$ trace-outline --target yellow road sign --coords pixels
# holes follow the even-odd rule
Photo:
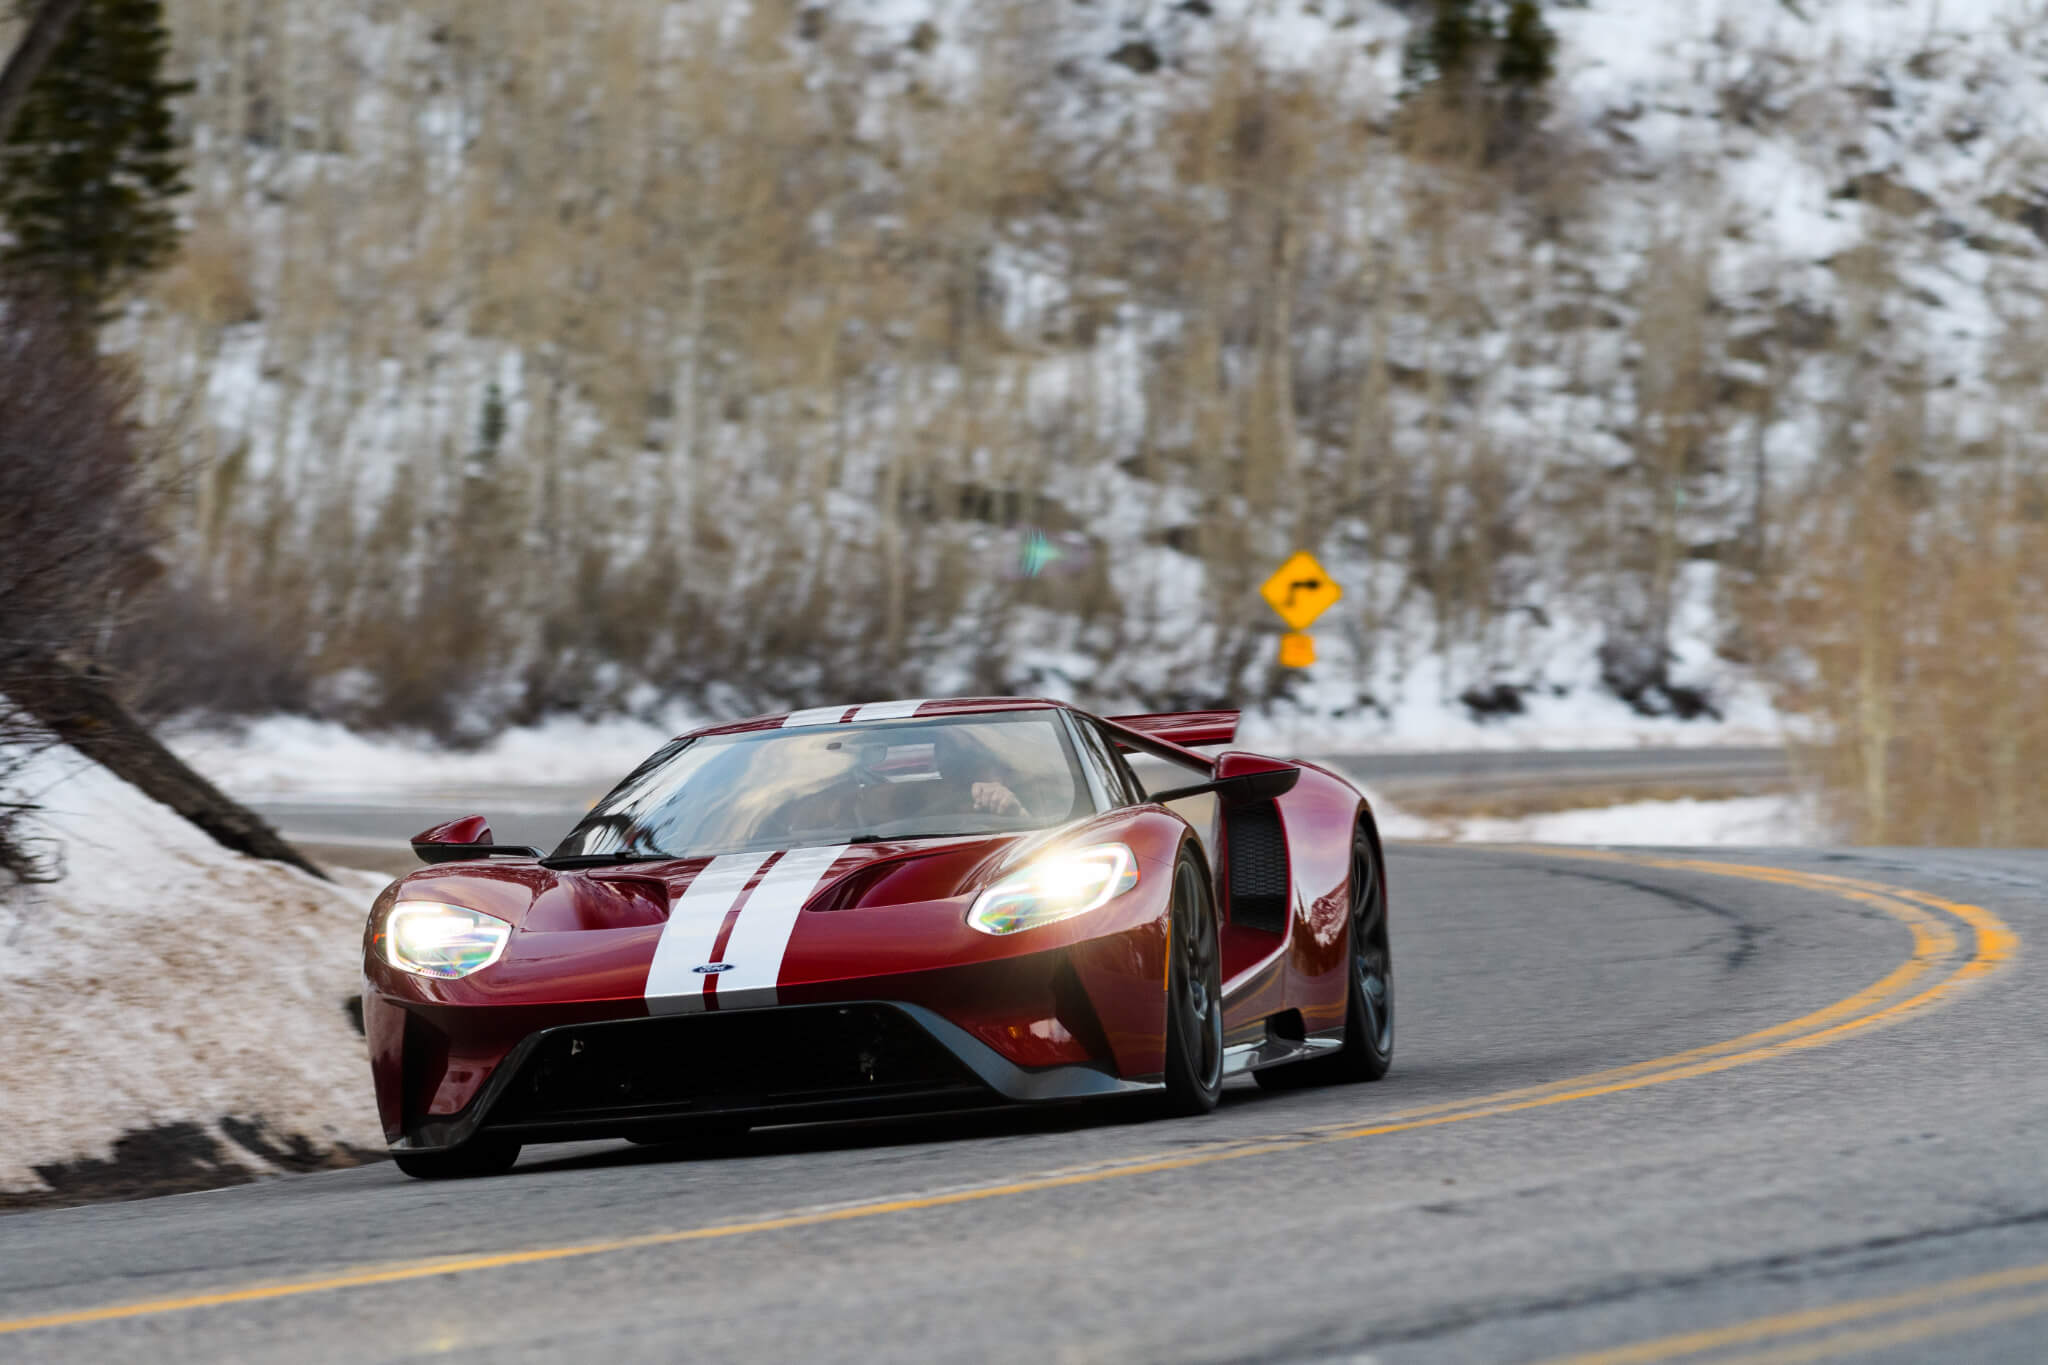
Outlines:
[[[1298,632],[1283,635],[1280,642],[1279,661],[1282,667],[1304,668],[1311,666],[1315,661],[1315,648],[1313,636]]]
[[[1261,595],[1295,632],[1303,631],[1342,597],[1342,589],[1334,583],[1313,556],[1304,551],[1296,553],[1265,582],[1261,589]]]

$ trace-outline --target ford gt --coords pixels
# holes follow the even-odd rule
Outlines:
[[[665,744],[596,804],[552,850],[497,844],[479,815],[440,824],[412,841],[425,864],[378,896],[366,925],[364,1019],[381,1122],[399,1168],[425,1179],[505,1171],[528,1143],[607,1137],[656,1142],[792,1122],[1133,1095],[1171,1114],[1211,1110],[1227,1077],[1248,1072],[1263,1087],[1379,1079],[1392,1062],[1394,1000],[1386,883],[1373,812],[1356,788],[1326,768],[1230,749],[1238,714],[1226,711],[1098,717],[1058,702],[964,698],[829,706],[701,728]]]

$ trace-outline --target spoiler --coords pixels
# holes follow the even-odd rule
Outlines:
[[[1234,739],[1240,716],[1239,710],[1207,710],[1183,712],[1142,714],[1104,717],[1113,724],[1175,745],[1192,746],[1230,743]]]

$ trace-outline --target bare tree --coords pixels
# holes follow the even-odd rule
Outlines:
[[[318,872],[256,816],[232,801],[183,764],[132,717],[90,663],[90,646],[119,609],[159,576],[155,476],[143,436],[130,417],[133,381],[99,355],[94,340],[59,302],[20,286],[0,297],[0,472],[0,765],[15,764],[38,743],[62,740],[189,819],[226,847]],[[18,835],[29,804],[17,799],[0,805],[0,869],[22,876],[37,872]]]

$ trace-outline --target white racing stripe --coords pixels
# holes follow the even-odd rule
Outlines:
[[[927,699],[912,699],[872,703],[860,706],[854,713],[852,720],[856,722],[902,718],[913,716]]]
[[[754,890],[738,916],[722,957],[732,968],[719,976],[716,994],[721,1004],[763,1005],[776,1003],[775,990],[787,948],[803,907],[825,874],[846,850],[848,845],[799,849],[785,854]],[[743,992],[748,993],[744,999],[733,998]]]
[[[726,916],[758,869],[774,854],[770,851],[721,855],[712,859],[675,902],[655,950],[644,991],[651,1014],[670,1014],[701,1009],[705,975],[692,970],[708,962]]]
[[[810,708],[789,713],[782,723],[782,728],[790,728],[834,724],[838,723],[849,707],[842,706]]]

